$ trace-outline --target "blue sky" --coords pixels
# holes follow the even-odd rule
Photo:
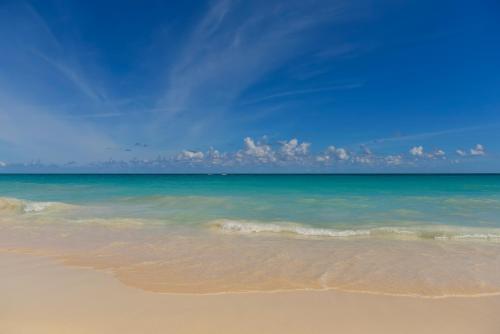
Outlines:
[[[16,1],[0,0],[0,171],[33,170],[53,171],[78,170],[109,171],[323,171],[327,172],[372,171],[490,171],[500,171],[500,3],[494,0],[464,1],[357,1],[229,1]]]

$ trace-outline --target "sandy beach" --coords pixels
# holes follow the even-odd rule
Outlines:
[[[500,181],[498,177],[445,179],[431,177],[365,178],[306,177],[263,177],[245,176],[229,179],[224,177],[96,176],[54,176],[48,180],[40,176],[15,176],[4,178],[0,190],[13,196],[0,197],[0,334],[255,333],[397,333],[500,334],[500,228],[498,224]],[[406,186],[399,196],[394,195],[393,182],[403,182]],[[257,195],[255,181],[271,195]],[[370,185],[385,192],[369,191]]]
[[[497,313],[500,308],[500,296],[436,298],[404,297],[330,291],[317,291],[262,293],[241,293],[209,295],[166,294],[150,292],[126,286],[106,272],[89,269],[64,266],[51,259],[37,256],[8,253],[0,253],[0,334],[83,333],[279,333],[432,333],[500,333],[500,320]]]

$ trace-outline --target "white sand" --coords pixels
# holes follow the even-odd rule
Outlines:
[[[449,298],[439,299],[400,297],[329,291],[325,292],[294,292],[209,295],[173,295],[148,292],[126,286],[105,272],[88,269],[65,267],[49,259],[35,256],[0,253],[0,334],[117,333],[283,333],[451,333],[500,334],[500,297]]]

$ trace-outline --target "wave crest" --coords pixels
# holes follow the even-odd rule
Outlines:
[[[210,224],[223,232],[229,233],[252,234],[266,233],[277,234],[284,234],[307,237],[314,237],[327,238],[372,237],[406,239],[431,239],[440,241],[453,240],[472,240],[495,241],[500,242],[500,229],[468,228],[445,226],[430,226],[406,228],[396,227],[385,227],[353,229],[337,229],[310,227],[295,223],[285,222],[268,223],[252,221],[221,219],[214,221]]]
[[[214,225],[224,232],[236,232],[245,234],[266,232],[269,233],[285,233],[315,237],[343,237],[366,236],[370,234],[370,230],[341,230],[307,227],[298,224],[288,223],[283,223],[279,224],[275,223],[261,223],[241,221],[231,220],[219,220],[214,223]]]
[[[71,205],[59,202],[53,202],[31,201],[23,200],[15,198],[0,197],[0,213],[9,214],[37,213],[45,211],[48,209],[66,208]]]

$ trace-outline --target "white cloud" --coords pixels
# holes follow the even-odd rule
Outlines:
[[[217,150],[212,147],[206,152],[205,157],[205,159],[210,163],[214,165],[220,165],[224,164],[227,159],[227,154],[223,153],[222,153],[218,150]]]
[[[413,146],[409,151],[410,154],[414,156],[423,156],[424,154],[424,150],[423,146]]]
[[[355,163],[363,164],[364,165],[369,165],[375,163],[377,158],[370,149],[366,145],[362,144],[360,146],[360,151],[356,154],[352,154],[352,161]]]
[[[484,146],[481,144],[476,144],[475,147],[474,147],[469,150],[469,155],[466,150],[458,149],[455,151],[458,156],[464,157],[468,155],[473,156],[482,156],[486,154]]]
[[[470,149],[470,154],[474,156],[480,156],[485,155],[485,150],[483,146],[484,145],[478,144],[475,147]]]
[[[389,165],[400,165],[403,161],[403,157],[400,155],[389,155],[384,158],[385,162]]]
[[[321,154],[315,157],[314,161],[315,161],[321,164],[327,164],[332,163],[336,161],[348,161],[350,158],[350,156],[346,149],[342,148],[338,148],[332,145],[328,147],[327,148],[322,155]]]
[[[341,160],[345,160],[349,159],[349,156],[347,152],[344,148],[340,148],[338,149],[337,150],[337,157]]]
[[[255,159],[261,162],[272,162],[276,161],[275,153],[272,148],[268,145],[264,143],[256,142],[250,137],[246,137],[244,140],[244,150],[238,152],[237,155],[240,159],[246,157],[256,158]]]
[[[328,162],[330,160],[330,156],[326,155],[319,155],[321,156],[317,156],[316,159],[317,162],[322,162],[320,163]]]
[[[306,156],[309,153],[310,143],[304,142],[299,144],[299,141],[295,138],[294,138],[289,141],[284,141],[280,142],[282,146],[280,151],[286,159],[294,159]]]
[[[433,153],[423,154],[430,159],[446,159],[446,153],[444,150],[440,149],[437,149],[432,152]]]
[[[177,156],[177,160],[192,161],[202,161],[205,155],[203,152],[199,151],[184,150]]]
[[[349,155],[346,149],[342,148],[336,148],[336,147],[332,145],[333,146],[329,146],[326,151],[326,154],[334,158],[336,158],[344,161],[349,159]]]
[[[0,167],[6,167],[7,165],[8,164],[2,161],[0,161]]]
[[[368,165],[372,164],[376,162],[373,156],[371,155],[362,155],[360,156],[355,156],[354,159],[355,162],[358,163],[366,165]]]
[[[447,154],[443,151],[444,150],[438,149],[434,152],[434,156],[439,157],[443,157]]]

